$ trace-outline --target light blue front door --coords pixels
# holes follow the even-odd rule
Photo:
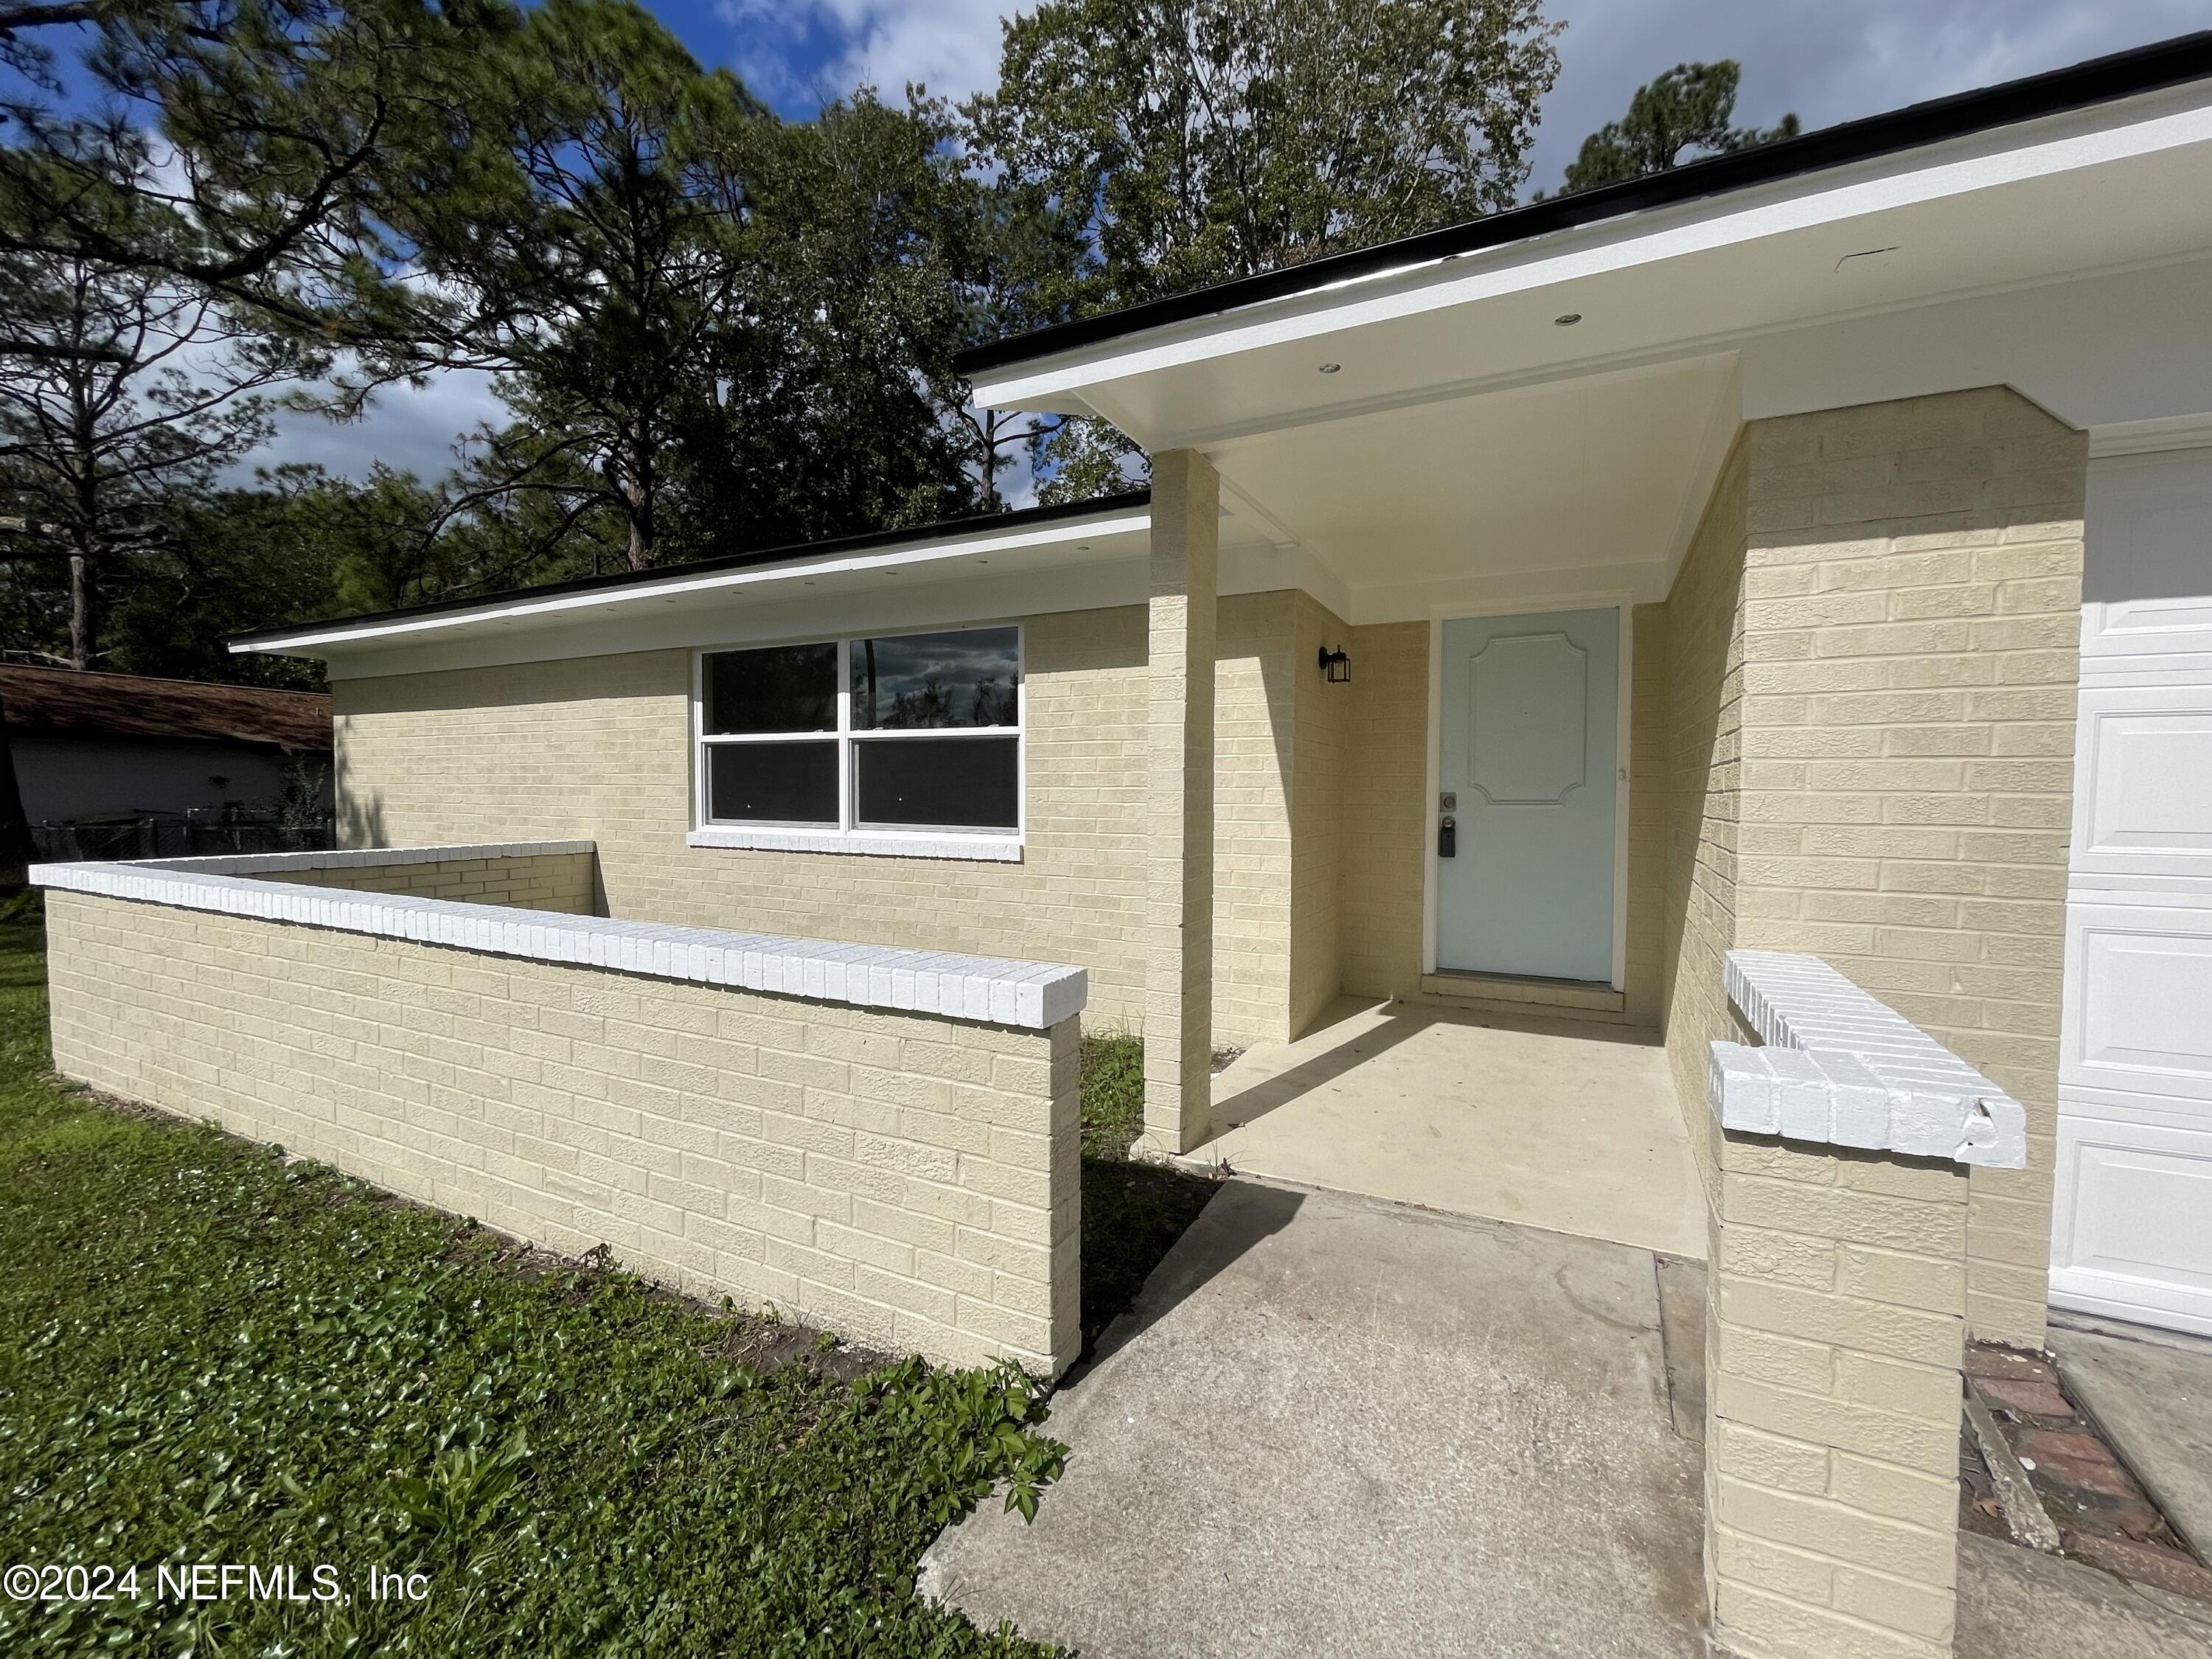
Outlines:
[[[1437,957],[1438,969],[1609,982],[1613,975],[1620,612],[1612,608],[1445,622],[1443,632],[1440,790],[1431,834],[1455,819],[1451,856],[1438,848]]]

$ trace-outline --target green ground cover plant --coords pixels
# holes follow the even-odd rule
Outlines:
[[[1214,1193],[1215,1181],[1183,1170],[1132,1158],[1131,1150],[1143,1127],[1143,1050],[1141,1039],[1127,1034],[1084,1037],[1081,1057],[1083,1152],[1083,1275],[1081,1321],[1086,1352],[1136,1296],[1146,1279]]]

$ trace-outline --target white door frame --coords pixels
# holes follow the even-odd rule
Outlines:
[[[1608,589],[1513,603],[1470,612],[1462,605],[1432,605],[1430,611],[1423,836],[1424,842],[1421,973],[1436,974],[1439,876],[1435,834],[1441,775],[1442,645],[1445,622],[1607,608],[1618,609],[1620,633],[1616,726],[1617,735],[1613,938],[1611,989],[1625,992],[1630,800],[1633,782],[1630,764],[1632,667],[1632,591]]]

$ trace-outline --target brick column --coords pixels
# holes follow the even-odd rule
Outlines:
[[[2025,1168],[1975,1170],[1969,1236],[1969,1319],[1975,1335],[2033,1348],[2042,1342],[2049,1261],[2064,921],[2078,672],[2087,440],[2008,387],[1995,386],[1752,422],[1743,441],[1747,477],[1738,945],[1818,953],[1996,1079],[2028,1109],[2031,1159]]]
[[[2017,1168],[2027,1160],[2026,1111],[2000,1087],[1823,962],[1804,955],[1729,951],[1724,969],[1730,1004],[1763,1046],[1711,1044],[1705,1559],[1715,1650],[1745,1659],[1931,1659],[1951,1653],[1955,1600],[1957,1479],[1967,1282],[1968,1168]]]
[[[1960,1165],[1871,1152],[1806,1146],[1723,1129],[1711,1128],[1717,1183],[1710,1218],[1705,1559],[1716,1651],[1745,1659],[1948,1655],[1954,1625],[1967,1177]]]
[[[1149,598],[1146,968],[1145,997],[1146,1147],[1170,1153],[1187,1152],[1208,1137],[1211,1094],[1215,672],[1218,477],[1206,458],[1193,451],[1171,451],[1153,457]]]

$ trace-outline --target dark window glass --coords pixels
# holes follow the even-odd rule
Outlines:
[[[854,743],[857,822],[871,827],[990,829],[1016,830],[1018,824],[1018,738],[963,738],[860,741]]]
[[[715,744],[708,748],[709,818],[728,822],[837,825],[839,817],[837,743],[833,741]]]
[[[854,730],[887,730],[1010,726],[1016,725],[1020,670],[1018,629],[1006,627],[851,641],[852,726]]]
[[[836,730],[836,646],[833,643],[784,647],[713,653],[704,658],[704,728],[707,734],[741,734]]]

